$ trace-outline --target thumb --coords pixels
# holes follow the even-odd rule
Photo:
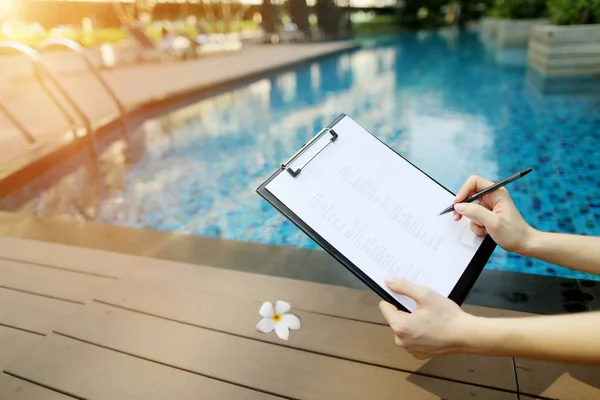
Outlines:
[[[456,212],[468,218],[475,223],[479,225],[487,227],[492,224],[497,217],[497,215],[488,209],[478,204],[474,203],[457,203],[454,208]]]
[[[387,279],[386,283],[391,290],[399,294],[404,295],[411,298],[420,304],[426,303],[430,293],[430,289],[424,286],[419,285],[405,279]]]

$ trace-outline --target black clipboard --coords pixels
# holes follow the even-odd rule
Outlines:
[[[336,124],[347,115],[342,113],[309,141],[304,144],[299,150],[262,184],[255,191],[308,236],[384,300],[394,305],[401,310],[409,312],[408,310],[340,252],[323,238],[276,197],[266,189],[267,185],[281,173],[288,173],[295,177],[301,173],[302,168],[306,167],[312,160],[326,150],[327,146],[333,145],[338,136],[334,129]],[[462,304],[481,273],[496,247],[496,244],[489,235],[484,238],[482,243],[448,297],[458,305]],[[292,162],[313,144],[324,135],[330,135],[330,142],[303,166],[294,170],[287,166]],[[372,135],[397,155],[405,160],[411,165],[438,185],[450,193],[456,195],[424,172],[367,130]]]

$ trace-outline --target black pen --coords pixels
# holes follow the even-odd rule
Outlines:
[[[489,193],[510,183],[526,175],[532,171],[532,169],[528,168],[517,173],[499,182],[494,184],[483,190],[471,196],[468,196],[462,203],[470,203],[484,196]],[[455,203],[442,211],[439,215],[442,215],[454,210]]]

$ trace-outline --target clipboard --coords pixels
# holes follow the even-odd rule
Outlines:
[[[405,306],[374,280],[321,235],[267,189],[268,185],[281,174],[288,174],[294,178],[298,177],[318,157],[326,157],[329,146],[335,146],[340,137],[336,131],[336,125],[345,118],[346,114],[342,113],[307,142],[291,157],[286,161],[263,183],[256,189],[257,193],[283,215],[354,275],[384,300],[394,305],[401,310],[411,312]],[[496,244],[488,234],[483,240],[447,297],[459,305],[462,304],[478,278],[495,249]],[[454,194],[371,133],[365,129],[371,136],[409,164],[431,181],[450,194]],[[314,155],[299,166],[292,168],[291,164],[304,154],[318,142],[322,143],[325,139],[328,142],[319,149],[313,151]]]

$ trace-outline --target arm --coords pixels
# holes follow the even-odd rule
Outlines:
[[[387,283],[391,290],[414,299],[418,305],[417,309],[411,314],[397,310],[392,304],[381,301],[380,310],[394,332],[397,344],[405,349],[416,358],[423,359],[458,353],[468,353],[495,356],[518,357],[548,361],[600,365],[600,342],[597,337],[600,330],[600,313],[585,313],[556,316],[540,316],[516,318],[489,318],[477,317],[466,313],[455,303],[432,290],[405,280],[395,280]]]
[[[600,237],[592,237],[553,233],[543,232],[536,232],[522,251],[523,255],[539,259],[554,264],[563,266],[572,269],[590,273],[600,275]]]
[[[576,314],[553,316],[542,316],[518,318],[480,318],[474,317],[469,325],[465,330],[465,335],[461,345],[465,352],[484,355],[503,356],[582,364],[600,364],[600,342],[597,337],[600,330],[600,313],[580,313]]]
[[[471,228],[478,235],[488,234],[502,247],[508,251],[515,252],[569,268],[600,275],[600,238],[541,232],[536,230],[526,223],[520,214],[506,189],[502,188],[483,197],[479,204],[473,203],[468,204],[464,203],[455,205],[456,215],[457,220],[464,216],[471,220]],[[491,185],[491,182],[479,177],[474,176],[469,178],[457,194],[455,202],[460,203],[469,195],[477,192]]]
[[[395,334],[396,343],[417,358],[422,359],[457,353],[470,353],[497,356],[519,357],[542,360],[600,365],[600,342],[597,337],[600,330],[600,313],[585,313],[560,316],[541,316],[518,318],[482,318],[466,314],[452,301],[429,289],[404,280],[395,280],[387,283],[391,290],[414,299],[418,305],[417,309],[411,314],[400,311],[389,303],[381,302],[379,308]],[[526,223],[516,208],[506,189],[502,188],[483,197],[479,204],[456,204],[456,221],[465,216],[471,220],[471,227],[477,235],[489,235],[504,249],[583,271],[600,274],[600,238],[539,232]],[[459,203],[469,195],[488,187],[492,182],[476,177],[471,177],[457,194],[455,202]]]

